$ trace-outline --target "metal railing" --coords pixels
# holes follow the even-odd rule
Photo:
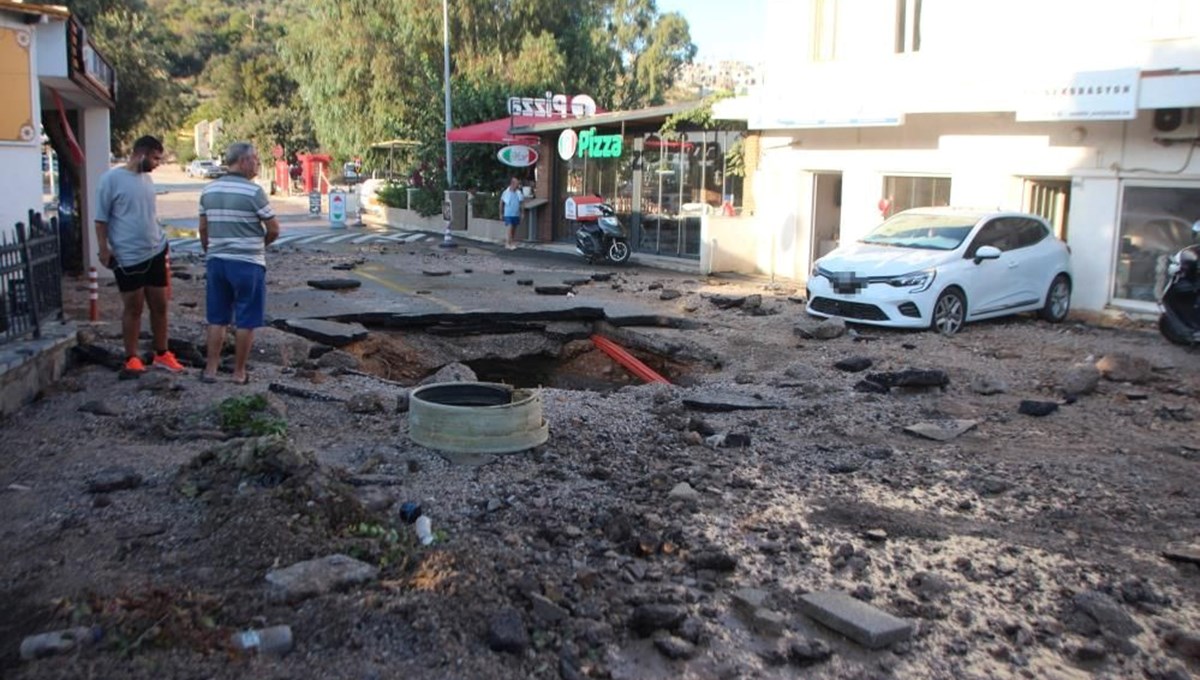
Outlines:
[[[27,337],[40,338],[43,322],[52,317],[63,318],[62,273],[57,217],[44,222],[41,215],[30,210],[28,228],[23,222],[15,225],[15,241],[11,241],[7,234],[0,238],[0,345]]]

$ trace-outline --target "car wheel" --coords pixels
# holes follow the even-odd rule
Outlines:
[[[1071,285],[1065,274],[1059,274],[1052,282],[1048,290],[1043,308],[1038,312],[1041,318],[1052,323],[1062,322],[1067,317],[1070,307]]]
[[[931,328],[944,336],[951,336],[957,333],[965,322],[966,312],[966,300],[962,292],[954,288],[945,291],[938,297],[933,309]]]

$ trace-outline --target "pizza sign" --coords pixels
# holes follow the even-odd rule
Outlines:
[[[497,156],[501,163],[511,167],[528,167],[536,164],[538,158],[538,154],[537,150],[529,146],[517,145],[510,145],[502,148],[497,152]]]

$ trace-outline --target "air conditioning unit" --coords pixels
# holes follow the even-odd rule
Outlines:
[[[1161,132],[1172,132],[1178,129],[1184,123],[1185,110],[1181,108],[1164,108],[1155,110],[1153,118],[1153,125],[1155,130]]]

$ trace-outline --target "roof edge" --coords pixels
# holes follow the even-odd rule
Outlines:
[[[30,15],[39,16],[47,16],[62,19],[66,19],[70,18],[71,14],[70,10],[66,7],[54,5],[42,5],[26,3],[19,0],[0,0],[0,11],[8,11]]]

